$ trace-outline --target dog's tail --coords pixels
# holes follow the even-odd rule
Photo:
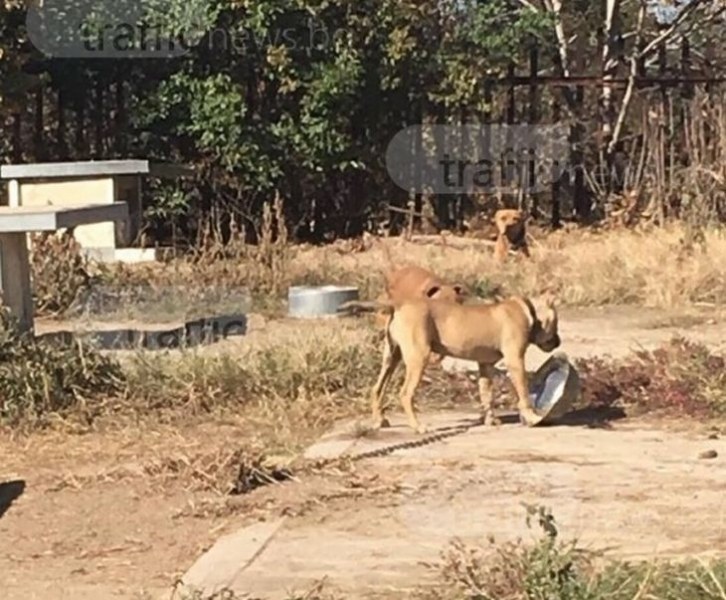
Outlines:
[[[395,310],[395,306],[393,302],[384,300],[378,300],[374,301],[349,301],[340,305],[336,312],[343,313],[356,314],[360,312],[375,312],[380,311],[389,314]]]

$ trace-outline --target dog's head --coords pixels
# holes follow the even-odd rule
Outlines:
[[[499,233],[504,233],[513,228],[521,227],[521,225],[525,222],[526,218],[524,211],[516,209],[501,209],[496,211],[494,219],[497,229]]]
[[[526,222],[526,216],[524,211],[516,209],[500,209],[495,213],[494,220],[499,235],[504,235],[513,243],[520,241],[524,238]]]
[[[432,299],[438,299],[460,303],[462,303],[466,297],[466,289],[460,285],[451,285],[444,284],[440,285],[432,285],[425,290],[425,297]]]
[[[558,317],[555,305],[555,296],[548,292],[542,299],[543,308],[536,314],[530,335],[530,342],[538,347],[545,352],[551,352],[560,346],[561,342],[558,331]]]

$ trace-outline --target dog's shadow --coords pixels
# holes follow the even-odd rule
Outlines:
[[[24,493],[26,485],[25,481],[21,480],[15,480],[6,482],[0,483],[0,518],[2,518],[16,500]]]
[[[554,426],[585,427],[591,429],[608,429],[612,428],[612,422],[626,418],[627,414],[621,407],[607,406],[590,406],[571,411],[545,425]]]
[[[552,427],[556,426],[575,427],[584,427],[592,429],[612,429],[611,423],[628,417],[626,413],[621,407],[605,406],[590,406],[573,410],[556,419],[548,420],[536,426],[539,427]],[[516,425],[521,423],[518,411],[502,411],[496,415],[500,425]],[[473,425],[477,424],[475,419],[467,419],[467,424]]]

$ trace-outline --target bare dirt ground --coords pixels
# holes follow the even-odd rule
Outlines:
[[[252,564],[234,576],[228,584],[234,591],[272,598],[285,598],[285,589],[305,589],[324,576],[346,598],[390,597],[403,599],[412,588],[426,583],[433,574],[420,563],[437,561],[441,551],[454,536],[468,543],[485,545],[490,535],[500,542],[529,537],[523,503],[551,507],[565,537],[577,538],[584,545],[626,559],[726,554],[726,510],[722,502],[726,488],[726,468],[722,460],[706,461],[697,456],[706,449],[726,452],[726,440],[710,440],[704,435],[670,432],[651,423],[635,422],[609,429],[561,428],[523,429],[515,424],[493,429],[478,427],[446,441],[372,460],[361,472],[373,486],[388,486],[388,493],[361,503],[324,503],[302,517],[286,521]],[[448,415],[428,415],[428,421],[441,427],[474,417],[476,413]],[[391,442],[410,437],[402,421],[398,429],[385,434]]]
[[[328,575],[353,598],[364,590],[390,597],[392,587],[402,590],[426,576],[418,560],[432,560],[453,533],[481,541],[489,532],[504,537],[525,533],[522,502],[548,504],[562,523],[565,536],[576,536],[625,556],[680,555],[726,550],[724,494],[726,490],[726,449],[723,439],[710,439],[711,425],[626,420],[614,423],[612,430],[563,427],[529,430],[514,425],[487,431],[475,430],[447,441],[393,457],[360,462],[352,472],[324,473],[238,497],[224,497],[191,484],[184,460],[235,441],[235,421],[228,420],[182,430],[162,427],[78,435],[56,432],[0,439],[0,569],[4,598],[30,600],[168,597],[170,586],[218,536],[260,519],[288,515],[274,553],[263,555],[237,583],[250,592],[250,573],[263,593]],[[594,310],[566,312],[562,317],[563,349],[573,356],[623,354],[637,344],[651,348],[677,332],[721,348],[726,338],[726,322],[708,309],[668,315],[650,310]],[[213,350],[230,349],[294,324],[267,322],[250,332],[249,339],[228,340]],[[716,449],[719,457],[701,461],[699,452]],[[291,574],[283,581],[278,578],[282,569]]]

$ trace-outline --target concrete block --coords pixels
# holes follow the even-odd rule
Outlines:
[[[212,547],[199,558],[183,576],[181,580],[181,586],[189,593],[201,593],[206,597],[227,589],[231,588],[236,578],[261,555],[282,527],[286,519],[284,517],[275,521],[257,523],[220,538]]]

